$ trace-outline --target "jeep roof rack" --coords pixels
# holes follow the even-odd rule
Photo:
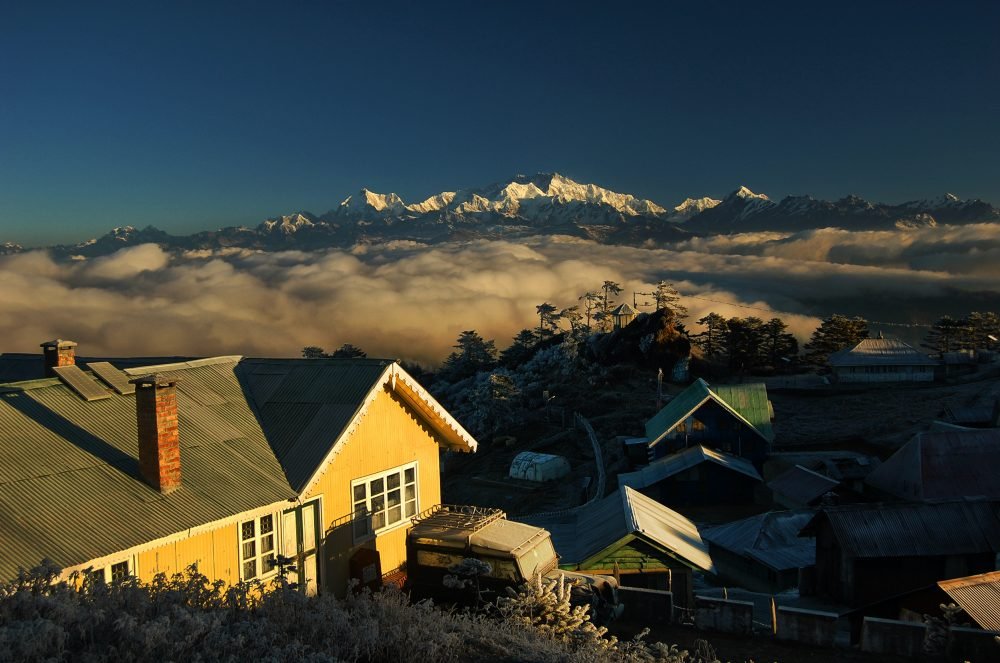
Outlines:
[[[421,525],[461,530],[469,530],[469,534],[476,532],[492,522],[506,518],[506,514],[501,509],[468,505],[453,505],[439,504],[424,511],[413,517],[411,521],[414,525]]]

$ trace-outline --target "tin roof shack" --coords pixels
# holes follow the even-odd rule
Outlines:
[[[863,339],[853,347],[843,349],[830,355],[828,363],[831,368],[834,381],[842,383],[930,382],[934,380],[936,371],[941,363],[900,340],[879,337]]]
[[[814,506],[823,501],[829,504],[833,504],[836,497],[835,491],[840,487],[840,482],[826,476],[801,465],[796,465],[768,483],[767,487],[771,489],[774,502],[786,508],[798,508]]]
[[[756,491],[762,484],[761,476],[749,460],[698,445],[659,459],[633,472],[618,474],[619,485],[635,489],[661,503],[686,506],[733,505],[753,504],[756,500]]]
[[[696,525],[680,514],[628,487],[624,487],[604,498],[575,509],[560,512],[523,516],[520,520],[549,530],[560,558],[560,568],[620,577],[621,585],[673,591],[676,604],[689,607],[693,601],[692,570],[715,572],[707,546],[702,540]]]
[[[914,501],[972,496],[980,496],[1000,501],[1000,429],[987,429],[946,432],[923,432],[916,435],[867,477],[867,483],[881,493],[905,500]]]
[[[862,494],[865,490],[864,479],[881,463],[878,458],[857,452],[844,450],[834,451],[799,451],[774,453],[769,456],[764,468],[764,480],[773,480],[796,465],[800,465],[812,471],[823,475],[839,483],[841,492],[846,489],[857,495]]]
[[[816,513],[811,508],[792,511],[773,511],[702,530],[702,539],[708,542],[710,553],[721,581],[757,592],[776,593],[798,586],[800,570],[815,565],[816,540],[797,536]]]
[[[995,397],[991,403],[981,403],[977,405],[965,405],[965,406],[946,404],[945,409],[945,421],[950,424],[961,427],[974,428],[1000,428],[1000,397]]]
[[[0,577],[9,578],[47,557],[69,572],[91,568],[104,579],[132,575],[149,582],[157,573],[173,574],[195,563],[206,576],[228,583],[275,577],[277,553],[296,559],[296,579],[306,591],[328,590],[342,594],[352,573],[379,581],[379,564],[358,568],[351,563],[362,550],[388,571],[405,563],[405,526],[410,516],[440,501],[439,449],[475,451],[476,441],[394,361],[373,359],[250,359],[226,356],[119,371],[108,363],[83,372],[76,364],[55,367],[56,377],[0,386]]]
[[[804,527],[800,535],[816,537],[815,593],[854,606],[867,605],[947,579],[993,570],[1000,547],[1000,504],[983,500],[955,500],[950,501],[904,504],[871,504],[824,508]]]
[[[966,350],[964,351],[944,352],[940,354],[941,363],[940,361],[939,374],[943,377],[948,377],[966,375],[976,373],[979,367],[978,353],[974,350]]]
[[[940,581],[936,584],[979,626],[985,630],[1000,631],[1000,570],[976,575]]]
[[[774,438],[772,425],[774,414],[764,383],[710,386],[702,379],[698,379],[674,398],[646,423],[645,428],[650,461],[657,459],[695,445],[701,445],[747,459],[759,469],[767,456]]]

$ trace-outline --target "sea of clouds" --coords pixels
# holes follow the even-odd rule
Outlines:
[[[204,355],[297,356],[303,346],[318,345],[330,350],[351,342],[374,356],[397,357],[434,365],[448,353],[460,330],[475,329],[503,349],[518,330],[538,323],[534,306],[547,301],[561,308],[576,304],[578,296],[610,279],[623,285],[622,299],[631,302],[633,292],[648,292],[660,278],[674,282],[691,312],[687,326],[711,310],[729,316],[781,317],[804,340],[823,316],[839,312],[884,322],[925,323],[945,314],[960,316],[972,310],[1000,310],[1000,224],[877,232],[853,232],[829,229],[795,233],[758,233],[693,239],[663,249],[608,246],[569,237],[538,238],[516,242],[487,240],[429,246],[406,242],[315,252],[195,251],[173,255],[153,244],[129,247],[102,258],[59,263],[42,250],[0,257],[0,334],[2,351],[36,352],[39,342],[56,337],[75,339],[84,355]],[[912,328],[886,328],[913,337]]]

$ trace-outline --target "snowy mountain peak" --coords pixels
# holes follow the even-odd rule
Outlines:
[[[764,194],[757,194],[745,186],[741,186],[726,198],[732,198],[737,197],[745,200],[754,199],[769,200],[768,196]]]
[[[302,229],[315,225],[316,219],[310,215],[304,214],[300,212],[266,220],[261,224],[260,228],[267,232],[279,232],[284,235],[290,235]]]
[[[366,188],[362,188],[359,193],[350,196],[342,202],[339,209],[340,213],[361,214],[375,212],[382,214],[388,214],[401,213],[407,209],[403,201],[396,193],[382,194],[374,192]]]
[[[419,203],[407,205],[407,209],[413,212],[421,214],[440,211],[448,207],[455,200],[456,192],[443,192],[430,197]]]
[[[700,213],[705,210],[710,209],[720,204],[723,201],[707,197],[703,197],[697,199],[687,198],[681,203],[674,207],[669,220],[676,222],[682,222]]]

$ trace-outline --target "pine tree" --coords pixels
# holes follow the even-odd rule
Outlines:
[[[588,291],[578,299],[582,302],[584,309],[584,314],[586,317],[586,326],[588,330],[592,329],[592,321],[595,314],[599,311],[601,299],[601,295],[598,292]]]
[[[500,360],[502,364],[508,368],[514,369],[519,367],[529,360],[533,356],[538,339],[534,331],[527,329],[523,329],[514,337],[511,345],[500,354]]]
[[[543,339],[549,337],[558,329],[558,309],[552,304],[546,302],[535,307],[539,317],[538,338]]]
[[[960,350],[967,345],[969,337],[969,330],[964,321],[954,319],[949,316],[943,316],[936,321],[926,335],[922,345],[933,352],[940,354]],[[966,344],[962,344],[964,339]]]
[[[760,318],[754,317],[740,318],[734,317],[727,320],[727,332],[725,336],[725,342],[726,352],[728,356],[730,369],[736,371],[747,371],[762,365],[764,356],[764,323]]]
[[[992,335],[994,339],[1000,339],[1000,315],[994,312],[971,312],[964,320],[969,335],[968,344],[969,349],[984,349],[996,346],[997,341],[988,338]]]
[[[367,353],[360,348],[349,343],[346,343],[331,354],[332,358],[367,358]]]
[[[649,293],[655,298],[656,310],[668,309],[673,312],[675,319],[682,319],[687,316],[688,312],[687,308],[680,303],[681,298],[679,293],[672,283],[661,280],[658,283],[653,293]]]
[[[455,346],[457,352],[452,352],[445,360],[440,375],[443,380],[454,383],[471,376],[481,371],[487,371],[495,367],[498,354],[493,340],[485,340],[474,330],[467,330],[460,333]]]
[[[773,318],[763,325],[763,333],[764,353],[769,365],[776,367],[785,360],[791,361],[798,355],[798,343],[794,335],[787,332],[787,324],[778,318]]]
[[[825,365],[830,354],[855,345],[869,335],[867,320],[860,317],[851,318],[838,314],[834,314],[822,321],[820,325],[813,333],[809,342],[805,344],[805,360],[817,366]]]
[[[600,331],[607,332],[611,330],[613,323],[611,312],[614,302],[612,297],[621,293],[622,289],[620,285],[612,281],[606,280],[602,286],[603,296],[599,313],[596,318],[600,324]]]
[[[722,354],[724,347],[724,341],[728,328],[727,320],[722,316],[716,313],[710,313],[697,321],[697,324],[704,326],[706,330],[691,336],[694,343],[699,347],[706,358],[715,358]]]

